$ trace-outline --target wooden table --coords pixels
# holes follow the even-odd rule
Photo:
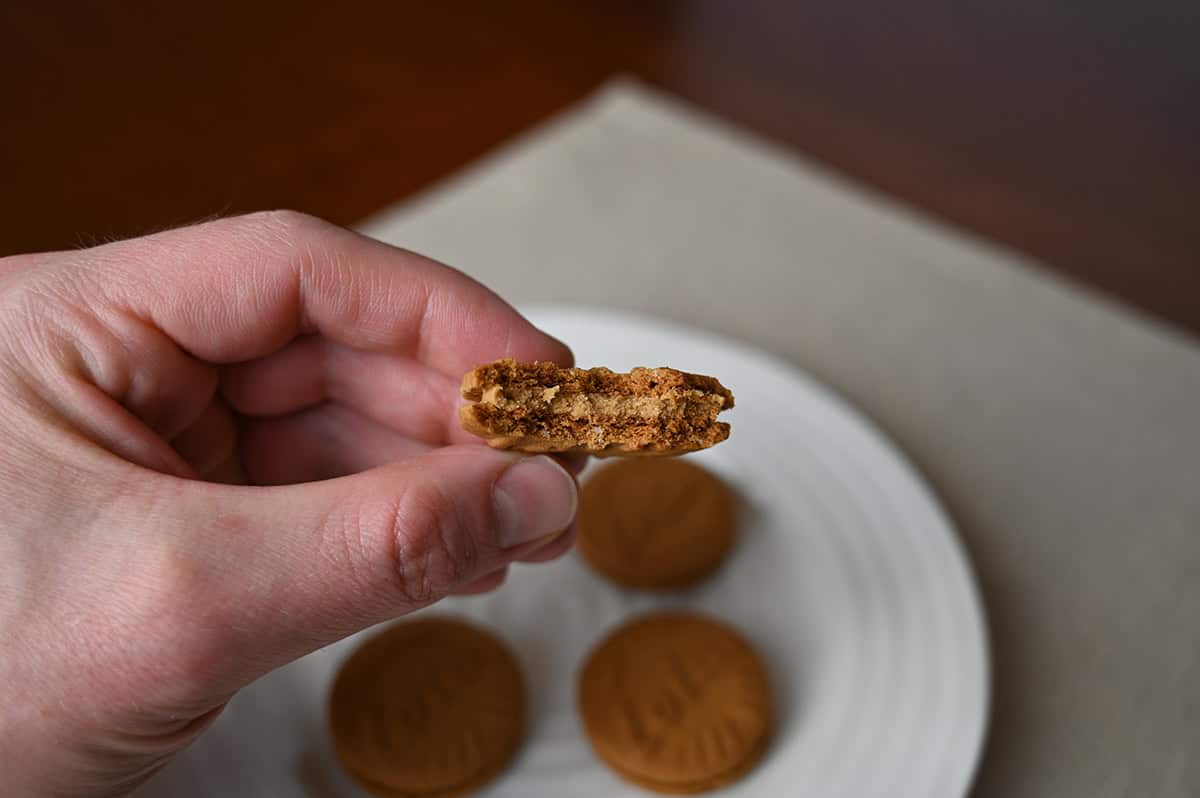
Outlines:
[[[1058,270],[1195,331],[1200,329],[1200,5],[1191,0],[1070,4],[1031,0],[991,3],[926,0],[862,3],[723,0],[634,2],[337,2],[167,4],[10,0],[0,8],[1,254],[82,245],[220,214],[287,205],[347,224],[428,185],[623,71],[638,76],[945,219],[1037,256]]]

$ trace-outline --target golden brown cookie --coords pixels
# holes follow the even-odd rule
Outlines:
[[[686,587],[710,575],[724,560],[734,542],[736,521],[736,497],[720,479],[700,466],[680,459],[642,458],[606,465],[588,478],[581,489],[577,547],[584,559],[599,573],[622,585],[646,589],[666,589]]]
[[[330,695],[329,716],[334,750],[343,767],[362,787],[384,798],[446,798],[467,794],[495,778],[514,757],[523,736],[525,690],[520,669],[507,647],[493,635],[478,626],[444,616],[401,622],[370,638],[349,657],[338,673]]]
[[[462,396],[474,403],[460,407],[460,421],[465,430],[483,438],[493,447],[531,452],[579,452],[600,456],[623,455],[671,455],[707,448],[728,438],[730,425],[716,421],[718,412],[734,406],[733,394],[712,377],[686,373],[668,368],[636,368],[627,374],[618,374],[606,368],[564,368],[548,362],[522,363],[507,359],[477,367],[462,378]]]
[[[579,707],[586,733],[596,754],[624,778],[656,792],[680,794],[704,792],[730,783],[745,775],[765,753],[772,728],[772,707],[768,676],[758,654],[736,631],[721,623],[692,613],[673,611],[645,615],[623,626],[599,644],[586,661],[580,677]]]

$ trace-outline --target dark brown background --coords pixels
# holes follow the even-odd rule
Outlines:
[[[1032,253],[1063,272],[1200,332],[1200,3],[1190,0],[1072,2],[963,0],[615,2],[428,2],[341,4],[332,2],[157,4],[8,0],[0,11],[0,175],[3,181],[0,253],[75,246],[224,213],[287,205],[348,224],[430,183],[591,90],[615,72],[630,72],[951,221]]]

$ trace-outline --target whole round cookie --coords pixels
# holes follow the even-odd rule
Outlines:
[[[335,679],[330,695],[329,718],[334,750],[343,767],[364,788],[385,798],[448,798],[478,789],[499,774],[515,755],[523,735],[525,693],[521,671],[509,650],[496,636],[470,623],[438,616],[399,623],[368,639],[346,660]]]
[[[654,791],[679,794],[704,792],[737,780],[755,765],[766,749],[772,726],[772,707],[768,676],[759,656],[742,636],[722,623],[692,613],[673,611],[645,615],[623,626],[599,644],[586,661],[580,677],[579,708],[589,741],[599,758],[628,780]]]
[[[601,468],[583,484],[580,501],[577,547],[583,557],[597,572],[624,586],[648,589],[684,588],[712,574],[723,561],[734,542],[736,519],[736,498],[721,480],[704,468],[677,458],[640,458],[626,460]]]

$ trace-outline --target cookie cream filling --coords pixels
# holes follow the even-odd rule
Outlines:
[[[691,390],[681,397],[673,396],[669,397],[590,393],[559,395],[561,387],[514,387],[506,390],[496,384],[483,390],[480,403],[502,409],[511,406],[532,406],[547,407],[551,414],[564,415],[576,420],[601,417],[652,419],[680,412],[686,406],[694,402],[702,404],[706,398],[716,412],[722,404],[721,397],[698,390]]]

